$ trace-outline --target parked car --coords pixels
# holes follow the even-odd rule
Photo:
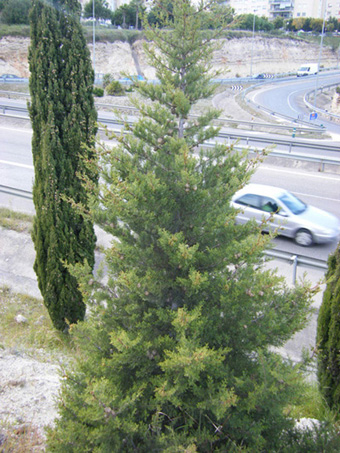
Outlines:
[[[327,212],[306,204],[290,192],[284,189],[271,186],[255,184],[249,184],[235,194],[232,198],[232,206],[238,210],[236,221],[239,223],[245,223],[251,219],[255,219],[258,224],[262,224],[264,220],[269,222],[265,224],[264,231],[277,230],[279,234],[294,239],[297,244],[303,246],[309,246],[315,243],[321,243],[330,242],[339,238],[340,234],[340,223],[338,218]]]

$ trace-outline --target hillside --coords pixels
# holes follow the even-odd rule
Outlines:
[[[250,71],[252,49],[253,47],[253,73],[283,73],[297,70],[301,63],[318,61],[320,49],[318,45],[291,39],[274,37],[270,38],[259,35],[254,39],[245,37],[220,40],[220,49],[214,53],[213,66],[221,71],[221,77],[241,77],[249,75]],[[146,63],[142,39],[131,45],[127,42],[118,41],[112,42],[97,42],[95,49],[95,68],[97,74],[111,73],[114,77],[119,78],[124,72],[128,74],[141,74],[150,79],[154,78],[154,70]],[[25,77],[29,77],[28,62],[27,58],[29,43],[29,38],[13,37],[8,36],[0,39],[0,74],[9,73]],[[335,67],[337,63],[337,52],[324,46],[322,54],[322,65],[326,67]],[[89,48],[92,54],[92,44],[89,44]]]

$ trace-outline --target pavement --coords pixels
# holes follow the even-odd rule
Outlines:
[[[0,286],[7,286],[17,293],[24,293],[36,298],[41,298],[33,265],[35,257],[34,247],[29,233],[19,233],[9,229],[0,228]],[[283,355],[290,358],[293,362],[297,362],[301,360],[303,349],[312,350],[315,346],[315,342],[317,322],[317,313],[322,301],[322,296],[325,286],[321,283],[320,292],[315,295],[313,305],[316,311],[313,315],[309,324],[303,331],[299,332],[290,340],[286,344],[280,351]],[[311,282],[313,286],[321,282],[324,278],[324,272],[313,268],[306,268],[299,266],[297,270],[297,281],[303,278],[307,278]],[[293,285],[293,266],[285,262],[273,260],[266,265],[271,268],[277,268],[278,274],[285,277],[288,285]],[[97,245],[108,247],[110,243],[110,237],[103,231],[96,227]],[[98,262],[102,258],[97,251],[96,259]],[[311,378],[315,380],[315,374],[313,370]]]

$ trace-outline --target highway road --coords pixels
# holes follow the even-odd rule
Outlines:
[[[283,187],[291,191],[304,201],[315,206],[330,212],[340,218],[340,175],[320,173],[292,168],[281,168],[263,163],[252,178],[252,182],[263,183]],[[13,126],[0,125],[0,184],[31,192],[34,175],[31,151],[31,143],[32,131],[29,127],[19,129]],[[336,248],[336,243],[321,245],[316,245],[308,249],[298,246],[291,240],[283,238],[276,238],[274,247],[296,254],[306,255],[314,258],[325,259]],[[8,193],[0,192],[0,205],[25,212],[34,213],[33,200]]]
[[[309,116],[310,112],[306,106],[303,100],[305,93],[315,90],[316,87],[320,88],[329,85],[338,83],[340,86],[340,75],[339,71],[328,73],[320,73],[319,76],[314,75],[306,77],[294,78],[276,82],[271,84],[266,84],[247,94],[247,98],[256,104],[283,115],[296,119],[307,121],[309,122]],[[313,124],[323,124],[331,132],[340,134],[340,124],[335,124],[331,122],[327,121],[323,118],[318,118],[317,120],[313,120]]]
[[[340,144],[340,125],[339,128],[339,142],[327,140],[314,140],[298,138],[292,138],[288,136],[282,136],[261,132],[236,130],[232,128],[223,127],[218,138],[219,141],[230,143],[232,141],[238,140],[239,146],[247,146],[262,149],[268,146],[275,145],[275,150],[281,150],[285,152],[289,152],[293,151],[310,156],[319,156],[331,158],[339,158]],[[16,115],[23,118],[28,118],[28,113],[26,109],[26,101],[22,100],[12,99],[0,98],[0,105],[4,106],[8,106],[12,109],[19,109],[17,110],[2,110],[7,112],[7,115]],[[98,120],[100,124],[104,124],[116,130],[121,127],[118,123],[115,113],[101,110],[98,113]],[[135,117],[131,116],[129,121],[134,121]]]

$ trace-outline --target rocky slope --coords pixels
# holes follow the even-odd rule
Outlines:
[[[252,43],[252,38],[226,39],[220,40],[220,49],[215,52],[213,58],[213,67],[222,71],[221,77],[229,77],[246,76],[250,74],[251,57],[253,48],[253,73],[278,73],[294,71],[304,62],[317,62],[319,55],[319,46],[301,41],[297,41],[283,38],[268,38],[258,35]],[[97,74],[111,73],[115,77],[120,78],[123,73],[134,74],[140,73],[148,78],[154,78],[154,70],[148,65],[143,48],[143,41],[139,40],[132,45],[126,42],[117,41],[113,43],[103,42],[96,43],[95,52],[95,68]],[[3,37],[0,41],[0,73],[12,73],[27,78],[29,74],[27,57],[29,44],[29,38]],[[337,53],[328,48],[323,47],[322,64],[326,67],[333,67],[337,65]],[[88,44],[92,55],[92,44]]]

